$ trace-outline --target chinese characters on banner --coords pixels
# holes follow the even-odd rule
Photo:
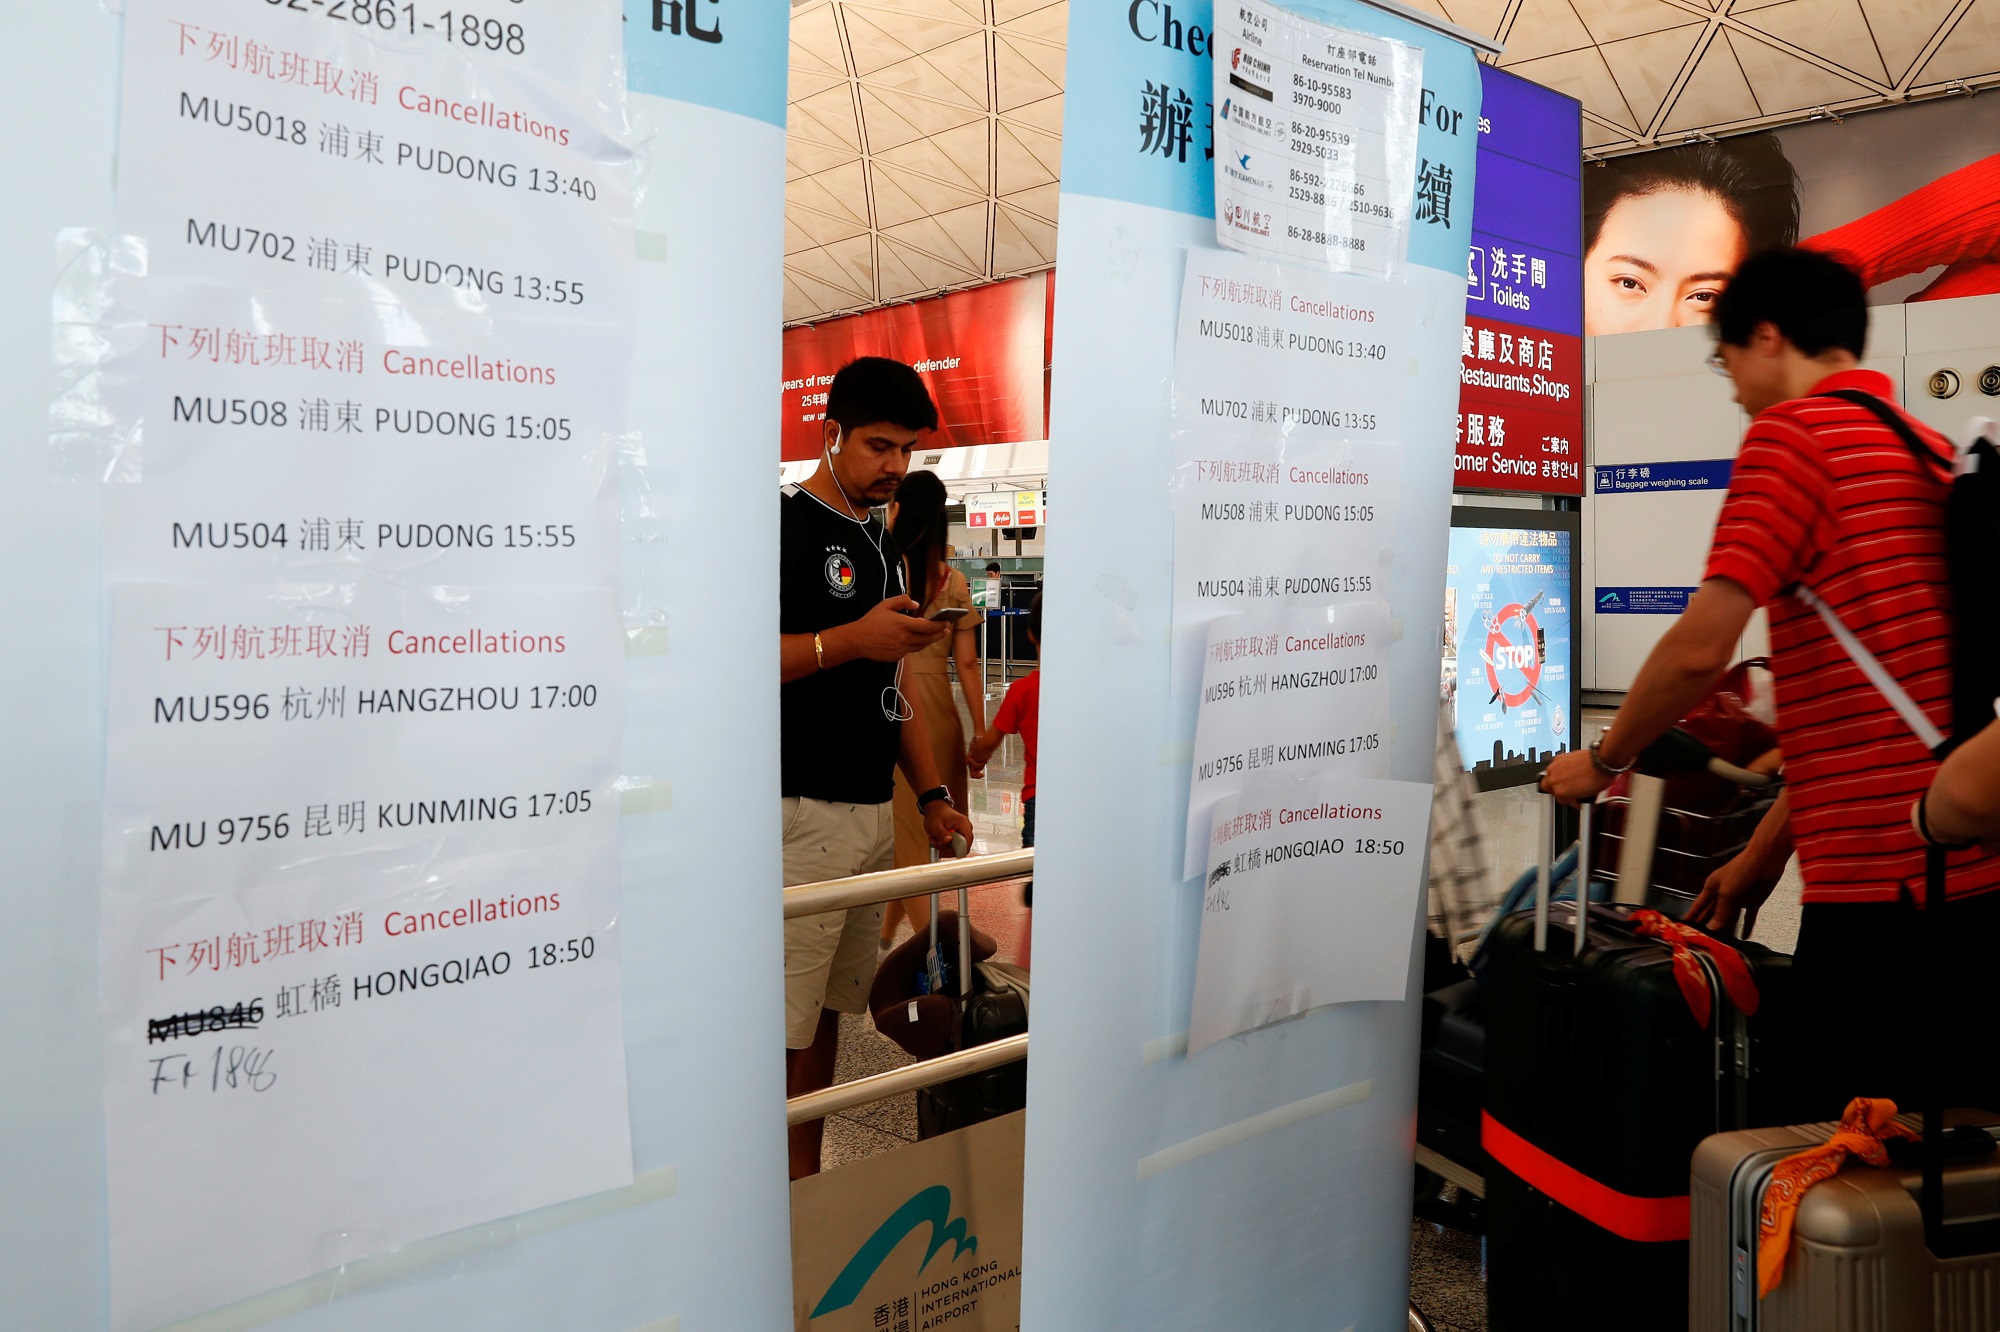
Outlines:
[[[416,1239],[631,1182],[618,960],[617,785],[623,672],[616,480],[632,336],[633,232],[617,6],[517,2],[493,19],[367,6],[289,8],[202,0],[126,0],[118,229],[143,241],[146,270],[113,281],[103,407],[124,448],[104,501],[109,663],[101,962],[113,1328],[158,1326]]]
[[[1459,488],[1575,495],[1583,494],[1582,291],[1580,107],[1576,100],[1482,64],[1483,106],[1469,257],[1455,484]]]
[[[1422,49],[1306,20],[1262,0],[1240,0],[1217,13],[1223,24],[1213,46],[1213,94],[1220,151],[1214,162],[1217,242],[1246,252],[1346,272],[1393,275],[1405,262],[1412,205],[1433,219],[1450,208],[1450,168],[1424,162],[1420,189],[1416,148],[1419,112],[1430,108],[1422,89]]]

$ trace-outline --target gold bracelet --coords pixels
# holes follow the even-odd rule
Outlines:
[[[813,636],[815,655],[818,669],[823,671],[825,667],[823,652],[823,647],[820,634],[816,632]]]

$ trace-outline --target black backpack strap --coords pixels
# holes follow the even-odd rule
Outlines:
[[[1943,470],[1945,480],[1949,482],[1955,469],[1955,462],[1944,459],[1917,434],[1897,409],[1877,396],[1862,390],[1839,389],[1813,396],[1841,399],[1867,410],[1898,436],[1918,459],[1920,467],[1926,462]]]

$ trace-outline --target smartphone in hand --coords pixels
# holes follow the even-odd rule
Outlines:
[[[971,613],[968,609],[956,607],[943,607],[926,618],[933,622],[953,623]]]

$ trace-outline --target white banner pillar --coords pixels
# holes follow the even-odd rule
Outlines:
[[[1305,1327],[1384,1329],[1401,1324],[1406,1287],[1420,967],[1403,1001],[1334,1005],[1185,1054],[1204,892],[1181,872],[1196,699],[1169,693],[1175,526],[1169,476],[1176,327],[1188,248],[1215,246],[1211,63],[1232,60],[1204,2],[1073,5],[1070,10],[1049,485],[1076,520],[1051,535],[1038,834],[1037,996],[1025,1175],[1024,1328]],[[1352,31],[1421,46],[1424,122],[1416,148],[1431,202],[1410,225],[1408,263],[1397,282],[1407,333],[1381,373],[1395,382],[1401,433],[1390,599],[1390,778],[1430,781],[1467,249],[1480,92],[1473,49],[1447,35],[1358,2],[1292,7]],[[1411,910],[1406,945],[1416,956],[1421,909]]]

